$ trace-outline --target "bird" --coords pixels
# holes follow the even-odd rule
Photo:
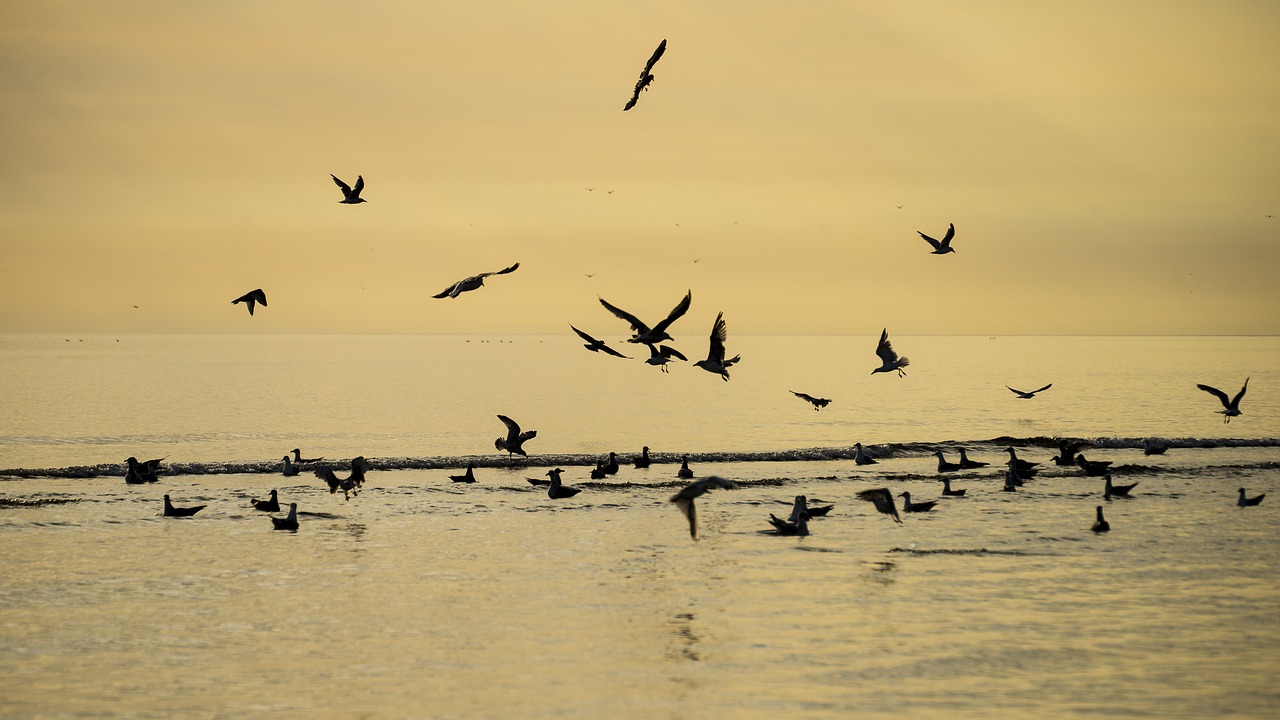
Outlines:
[[[707,359],[694,363],[695,366],[712,373],[719,374],[726,383],[730,378],[727,370],[742,358],[738,355],[726,361],[724,344],[727,338],[727,326],[723,318],[723,313],[719,312],[710,335],[710,341]]]
[[[940,479],[944,486],[942,493],[943,496],[961,497],[965,495],[968,489],[964,489],[952,490],[949,477],[944,476]]]
[[[672,347],[665,345],[657,346],[649,345],[651,356],[645,362],[649,364],[657,366],[665,373],[669,373],[667,365],[673,357],[686,362],[688,358]]]
[[[872,374],[897,371],[900,377],[905,376],[903,368],[909,365],[909,359],[905,357],[899,357],[892,347],[887,335],[887,327],[882,332],[876,351],[882,362],[882,366],[873,370]]]
[[[1090,529],[1095,533],[1109,532],[1110,528],[1110,524],[1103,516],[1103,506],[1096,506],[1096,518]]]
[[[1246,497],[1245,490],[1244,488],[1238,488],[1239,496],[1237,504],[1239,507],[1256,506],[1262,502],[1266,495],[1265,493],[1259,495],[1255,497],[1251,498]]]
[[[1144,441],[1144,455],[1148,456],[1153,455],[1162,455],[1167,451],[1169,446],[1162,441],[1152,438],[1146,438]]]
[[[503,415],[497,415],[498,419],[506,426],[508,432],[505,438],[500,437],[495,440],[495,446],[498,451],[506,450],[510,455],[517,454],[528,457],[523,448],[523,443],[537,436],[536,431],[521,432],[520,426],[512,419]]]
[[[611,451],[609,454],[609,462],[603,465],[602,469],[606,475],[613,475],[618,473],[619,467],[616,453]]]
[[[1112,481],[1112,476],[1110,472],[1106,472],[1105,477],[1104,498],[1108,499],[1111,497],[1130,497],[1130,491],[1139,483],[1135,483],[1127,485],[1114,485]]]
[[[300,471],[299,466],[291,462],[291,458],[287,455],[282,457],[283,465],[282,472],[283,476],[290,477],[298,475]]]
[[[603,341],[597,339],[571,325],[571,329],[586,342],[585,348],[594,352],[602,352],[620,358],[629,359],[629,357],[610,347]]]
[[[787,521],[796,522],[801,513],[808,513],[809,517],[825,517],[834,507],[834,505],[818,506],[809,506],[805,495],[798,495],[794,497],[793,509]]]
[[[550,482],[548,490],[548,497],[552,499],[563,499],[573,497],[581,491],[580,488],[565,486],[561,484],[560,476],[563,471],[558,468],[546,472],[550,478]]]
[[[256,304],[260,304],[265,307],[268,305],[264,291],[260,288],[248,292],[233,300],[231,304],[245,303],[251,317],[254,313]]]
[[[892,495],[888,489],[884,488],[879,488],[860,491],[857,495],[859,499],[873,503],[876,509],[881,513],[891,516],[895,522],[901,524],[902,522]]]
[[[300,448],[296,448],[291,451],[293,453],[294,457],[293,461],[298,464],[311,463],[317,462],[324,459],[323,457],[313,458],[302,458],[300,452]]]
[[[1034,398],[1036,394],[1044,391],[1052,387],[1052,382],[1036,390],[1028,391],[1030,392],[1018,390],[1006,385],[1006,388],[1017,395],[1019,399],[1029,399]]]
[[[341,190],[344,196],[343,200],[338,202],[342,204],[356,204],[365,202],[367,201],[359,196],[364,187],[364,182],[362,176],[358,176],[354,189],[332,174],[331,175],[335,183]]]
[[[351,460],[351,474],[346,478],[338,478],[331,468],[322,468],[315,471],[316,477],[326,481],[332,495],[339,489],[344,490],[344,498],[348,500],[352,494],[359,495],[358,490],[362,487],[367,469],[367,462],[362,455]]]
[[[597,459],[595,468],[590,473],[590,478],[594,480],[603,479],[607,477],[607,473],[605,472],[603,460]]]
[[[164,504],[163,515],[167,517],[190,517],[206,507],[206,505],[193,506],[189,507],[177,507],[173,506],[170,500],[170,496],[166,494],[164,497]]]
[[[126,459],[126,469],[125,480],[126,484],[135,484],[152,483],[158,481],[158,467],[163,458],[140,462],[133,456]]]
[[[1034,476],[1038,471],[1036,468],[1040,463],[1025,461],[1018,458],[1014,447],[1007,447],[1006,450],[1010,456],[1009,467],[1015,471],[1019,479],[1025,479]]]
[[[988,466],[990,463],[970,460],[967,455],[965,448],[959,448],[960,460],[960,467],[963,469],[975,469]]]
[[[810,516],[807,512],[801,512],[795,521],[784,520],[777,517],[771,513],[769,517],[770,524],[775,528],[778,535],[795,536],[809,536],[809,531],[807,522]]]
[[[644,67],[634,88],[632,97],[624,107],[624,112],[633,108],[638,101],[641,91],[647,90],[648,86],[653,82],[654,76],[651,71],[656,63],[662,56],[665,51],[667,42],[664,38],[652,54]]]
[[[912,502],[909,491],[904,491],[898,495],[904,499],[903,512],[930,512],[935,506],[938,501],[929,501],[914,503]]]
[[[476,481],[474,474],[474,464],[469,463],[463,475],[453,475],[449,476],[451,481],[457,483],[475,483]]]
[[[436,299],[449,298],[456,298],[462,293],[478,289],[484,285],[484,279],[490,276],[508,274],[518,269],[521,263],[517,262],[507,267],[497,271],[477,274],[454,283],[447,287],[439,293],[431,296]]]
[[[860,466],[863,465],[878,464],[878,461],[868,456],[865,451],[861,443],[855,443],[855,463]]]
[[[681,479],[692,479],[694,475],[693,471],[689,468],[687,455],[682,456],[682,465],[677,473],[677,477]]]
[[[934,454],[938,459],[937,471],[941,473],[944,472],[955,472],[961,469],[961,465],[946,461],[942,451],[938,450]]]
[[[1067,466],[1076,464],[1076,455],[1086,450],[1093,449],[1094,445],[1084,440],[1076,441],[1064,438],[1059,440],[1059,444],[1060,454],[1051,458],[1058,466]]]
[[[1108,472],[1109,467],[1112,465],[1112,461],[1091,461],[1086,459],[1082,453],[1076,457],[1076,464],[1082,469],[1086,476],[1098,476]]]
[[[665,340],[674,340],[666,331],[670,326],[687,312],[691,304],[691,289],[684,297],[672,310],[666,318],[651,328],[633,315],[607,302],[604,298],[599,298],[600,303],[615,316],[628,322],[634,334],[626,341],[630,343],[645,344],[652,346]]]
[[[271,489],[269,499],[251,499],[251,503],[256,510],[271,512],[278,512],[280,508],[276,489]]]
[[[931,254],[943,255],[949,253],[954,253],[955,251],[950,244],[954,236],[955,232],[954,224],[950,224],[943,240],[939,241],[919,231],[918,234],[934,248]]]
[[[812,404],[815,411],[819,411],[833,401],[830,399],[820,398],[809,395],[805,393],[793,391],[789,391],[794,395]]]
[[[644,469],[650,467],[649,446],[643,446],[641,455],[634,460],[634,467],[638,469]]]
[[[670,502],[675,504],[688,521],[691,538],[697,541],[697,517],[695,499],[713,489],[736,489],[737,485],[733,481],[717,476],[709,476],[687,485],[669,499]]]
[[[1231,418],[1243,414],[1239,409],[1239,404],[1247,389],[1249,378],[1246,378],[1244,385],[1235,397],[1230,399],[1224,392],[1210,386],[1203,384],[1197,384],[1197,388],[1207,392],[1217,397],[1221,402],[1225,409],[1217,412],[1224,415],[1224,423],[1229,423]]]
[[[286,530],[295,531],[298,529],[297,510],[297,503],[291,503],[288,516],[284,518],[270,517],[274,530]]]
[[[1001,491],[1014,492],[1024,483],[1013,469],[1005,471],[1004,484]]]

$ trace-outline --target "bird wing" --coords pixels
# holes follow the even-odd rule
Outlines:
[[[336,184],[342,191],[345,198],[350,198],[352,193],[352,188],[344,182],[336,177],[336,175],[330,174]]]
[[[1197,384],[1198,388],[1211,394],[1218,398],[1224,406],[1230,408],[1229,404],[1230,400],[1225,393],[1213,387],[1203,384]]]
[[[685,314],[688,310],[691,304],[691,290],[689,290],[684,297],[663,321],[659,322],[654,328],[654,332],[662,332],[674,322]]]
[[[811,403],[816,402],[816,398],[805,393],[793,391],[789,391],[794,395]]]
[[[1239,392],[1231,401],[1231,407],[1238,407],[1238,404],[1246,392],[1249,379],[1247,377],[1245,384]],[[263,304],[265,305],[265,300]]]
[[[690,534],[693,539],[697,540],[697,515],[693,497],[684,496],[683,493],[679,493],[670,500],[678,507],[689,523]]]
[[[876,351],[876,355],[880,357],[885,364],[892,364],[898,360],[898,354],[893,350],[887,335],[887,327],[882,332]]]
[[[949,247],[952,240],[955,234],[954,224],[949,224],[948,230],[941,242],[941,248]]]
[[[533,438],[537,435],[537,430],[531,430],[519,434],[516,440],[520,443],[522,443]]]
[[[606,345],[601,344],[600,350],[605,353],[613,356],[625,359],[630,359],[629,357],[610,347]]]
[[[248,294],[255,299],[265,307],[268,305],[265,293],[261,288],[253,290]]]
[[[664,38],[657,47],[647,62],[644,69],[640,74],[641,79],[649,75],[652,69],[665,52],[667,42]]]
[[[515,421],[508,417],[503,415],[497,415],[497,418],[507,427],[508,433],[507,442],[516,442],[521,434],[520,426]]]
[[[505,268],[501,270],[483,274],[481,277],[487,277],[491,275],[496,275],[507,274],[512,272],[519,268],[520,264],[518,261],[510,266]]]
[[[1018,390],[1006,385],[1007,389],[1008,389],[1012,392],[1021,396],[1021,395],[1025,395],[1027,394],[1022,391]]]
[[[617,307],[612,305],[602,298],[599,298],[600,303],[608,310],[617,317],[630,323],[630,327],[636,334],[643,335],[650,333],[649,327],[633,315]]]
[[[434,298],[456,297],[458,294],[457,290],[465,281],[459,281],[452,284],[439,293],[432,296]]]
[[[585,341],[594,345],[600,342],[588,334],[582,331],[571,325],[570,324],[571,329],[581,338]]]
[[[724,344],[727,338],[727,326],[723,318],[723,312],[718,314],[710,335],[710,339],[708,360],[723,364],[725,353],[725,349]]]
[[[359,196],[364,186],[364,182],[362,176],[360,174],[352,191],[352,195],[355,197]]]
[[[681,354],[678,350],[666,345],[661,345],[658,353],[664,357],[675,357],[681,359],[679,360],[687,361],[687,357]]]
[[[899,515],[891,492],[888,489],[882,488],[877,489],[865,490],[858,493],[857,497],[865,501],[872,502],[880,512],[891,515],[897,523],[901,523],[901,519]]]
[[[1048,389],[1052,387],[1052,384],[1048,384],[1034,391],[1032,391],[1032,395],[1033,394],[1039,393]]]
[[[917,231],[920,236],[936,249],[941,249],[941,243],[937,240],[923,233],[924,232]]]

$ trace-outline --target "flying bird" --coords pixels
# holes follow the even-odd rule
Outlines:
[[[649,345],[651,356],[645,362],[652,365],[659,366],[664,373],[669,372],[667,365],[673,357],[684,361],[688,361],[686,357],[678,351],[671,347],[666,345],[657,346]]]
[[[315,476],[325,481],[329,488],[332,496],[339,489],[344,490],[344,499],[348,500],[352,494],[358,495],[363,484],[368,467],[367,461],[362,455],[351,460],[351,474],[346,478],[338,478],[331,468],[322,468],[315,471]]]
[[[654,76],[651,72],[654,66],[664,53],[666,48],[667,41],[664,38],[650,57],[641,73],[633,91],[633,95],[624,107],[624,111],[629,110],[635,106],[638,101],[641,91],[645,91],[654,80]]]
[[[901,357],[894,351],[888,338],[886,327],[882,332],[875,354],[882,360],[882,366],[871,371],[873,375],[882,372],[892,372],[896,370],[901,377],[906,375],[902,368],[909,366],[909,358]]]
[[[734,482],[718,476],[710,476],[691,483],[672,496],[669,501],[676,504],[688,522],[691,538],[697,541],[697,517],[695,499],[716,488],[725,489],[734,489],[738,486]]]
[[[595,352],[602,352],[620,358],[629,359],[628,357],[610,347],[603,341],[597,339],[571,325],[570,326],[572,330],[587,343],[584,347],[589,350]]]
[[[955,251],[950,244],[954,236],[955,232],[954,224],[950,224],[943,240],[939,241],[934,238],[919,231],[918,234],[934,248],[931,254],[943,255],[949,253],[954,253]]]
[[[1077,464],[1077,454],[1095,447],[1092,443],[1083,440],[1075,441],[1064,438],[1059,440],[1060,454],[1051,458],[1058,466],[1067,466]]]
[[[438,299],[458,297],[462,293],[478,289],[484,285],[484,279],[491,276],[511,273],[520,267],[521,263],[517,262],[503,270],[478,274],[457,282],[447,287],[443,291],[431,297]]]
[[[1224,423],[1229,423],[1231,418],[1243,414],[1239,409],[1239,404],[1247,389],[1249,378],[1247,378],[1244,385],[1235,397],[1230,399],[1224,392],[1210,386],[1203,384],[1197,384],[1197,388],[1207,392],[1217,397],[1221,402],[1224,407],[1224,411],[1217,411],[1224,416]]]
[[[726,383],[730,378],[727,370],[740,359],[740,354],[726,361],[724,344],[727,338],[727,327],[722,312],[717,315],[710,337],[710,344],[707,358],[693,364],[711,373],[719,374]]]
[[[633,315],[610,304],[602,298],[599,299],[600,303],[615,316],[628,322],[634,334],[627,342],[633,343],[653,345],[666,340],[674,340],[667,332],[667,328],[688,311],[691,303],[691,289],[665,319],[652,328],[648,326]]]
[[[358,176],[354,189],[331,173],[331,175],[335,183],[341,190],[344,196],[343,200],[338,202],[342,204],[356,204],[365,202],[367,201],[359,196],[364,187],[364,182],[362,176]]]
[[[251,316],[254,314],[255,304],[260,304],[266,308],[267,302],[265,292],[260,288],[251,291],[233,300],[231,304],[238,304],[242,302],[246,303],[248,311]]]
[[[1265,493],[1259,495],[1251,498],[1246,497],[1246,492],[1244,488],[1239,488],[1238,492],[1239,494],[1237,503],[1238,507],[1256,506],[1262,502],[1266,495]]]
[[[1052,387],[1052,384],[1048,384],[1038,389],[1026,392],[1012,388],[1006,385],[1007,389],[1016,394],[1019,399],[1031,399],[1038,393],[1042,392]]]
[[[264,500],[256,499],[251,499],[251,503],[255,509],[260,511],[275,512],[281,511],[278,501],[277,489],[272,489],[269,498]]]
[[[833,401],[831,399],[819,398],[801,392],[789,391],[794,395],[812,404],[815,411],[819,411]]]
[[[270,518],[273,525],[273,529],[278,530],[284,530],[295,531],[298,529],[297,510],[297,503],[291,503],[289,512],[287,517],[283,518],[278,518],[274,517]]]
[[[1091,525],[1091,530],[1096,533],[1110,532],[1110,525],[1103,515],[1103,506],[1096,506],[1096,517],[1095,522]]]
[[[508,432],[506,438],[498,437],[495,441],[495,447],[500,451],[505,450],[510,454],[519,454],[527,457],[527,453],[523,449],[523,443],[537,436],[537,431],[522,432],[520,426],[512,419],[503,415],[497,415],[498,419],[506,426]]]
[[[169,495],[164,495],[164,504],[163,515],[167,517],[190,517],[206,507],[205,505],[186,507],[176,507],[172,505]]]
[[[573,497],[581,491],[580,488],[562,485],[560,476],[563,471],[558,468],[546,472],[550,478],[550,482],[548,490],[548,497],[552,499],[563,499]]]
[[[882,513],[891,516],[895,522],[901,524],[902,522],[892,495],[888,489],[883,488],[860,491],[857,496],[859,499],[873,503],[876,509]]]

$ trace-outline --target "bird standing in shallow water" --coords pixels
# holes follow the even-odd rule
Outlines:
[[[167,517],[187,517],[195,514],[206,507],[206,505],[193,506],[189,507],[177,507],[173,506],[170,500],[170,496],[166,494],[164,497],[164,504],[163,515]]]
[[[359,196],[364,187],[364,182],[362,176],[358,176],[354,189],[341,180],[336,177],[336,175],[331,174],[331,177],[335,183],[341,190],[344,196],[344,200],[338,201],[341,204],[356,204],[365,202],[367,201]]]
[[[1096,506],[1096,518],[1090,529],[1096,533],[1109,532],[1110,528],[1109,522],[1103,516],[1103,506]]]
[[[878,464],[878,461],[868,456],[865,451],[861,443],[855,443],[855,463],[860,466],[863,465]]]
[[[954,224],[949,224],[949,228],[944,237],[943,240],[939,241],[919,231],[918,234],[934,248],[931,254],[943,255],[949,253],[954,253],[955,251],[950,244],[955,234]]]
[[[232,301],[231,304],[245,303],[250,315],[254,315],[255,305],[260,304],[267,308],[267,303],[264,291],[260,288],[248,292]]]
[[[500,451],[505,450],[510,454],[519,454],[527,457],[527,453],[523,449],[523,443],[537,436],[537,431],[530,431],[522,432],[520,426],[512,419],[503,415],[497,415],[498,419],[507,427],[508,432],[505,438],[500,437],[495,440],[495,448]]]
[[[691,539],[698,540],[695,499],[715,488],[726,489],[736,489],[736,484],[729,480],[716,476],[710,476],[687,485],[669,499],[669,502],[676,504],[689,523]]]
[[[1244,385],[1235,397],[1229,399],[1225,393],[1213,387],[1203,384],[1197,384],[1197,388],[1202,390],[1208,392],[1218,398],[1224,407],[1224,410],[1218,412],[1224,415],[1224,423],[1229,423],[1231,418],[1243,414],[1239,409],[1239,404],[1247,389],[1249,378],[1247,378]]]
[[[899,357],[892,347],[887,335],[887,327],[882,332],[875,354],[880,357],[882,363],[881,367],[874,369],[871,374],[897,371],[900,377],[905,376],[904,367],[909,366],[909,359],[905,357]]]
[[[283,466],[282,469],[282,475],[288,477],[297,476],[300,472],[300,468],[296,465],[292,463],[288,455],[282,457]]]
[[[643,446],[641,455],[634,460],[634,467],[638,469],[644,469],[650,467],[651,461],[649,455],[649,446]]]
[[[1238,492],[1239,494],[1237,503],[1238,507],[1256,506],[1262,502],[1266,495],[1265,493],[1259,495],[1255,497],[1251,498],[1246,497],[1246,492],[1244,488],[1239,488]]]

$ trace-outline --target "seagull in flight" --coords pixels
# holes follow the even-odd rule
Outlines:
[[[740,354],[726,361],[724,344],[727,338],[727,326],[723,318],[723,313],[719,312],[710,335],[710,344],[707,358],[693,364],[711,373],[718,373],[726,383],[730,378],[727,370],[734,364],[740,360]]]
[[[1247,389],[1249,378],[1247,378],[1244,385],[1235,397],[1229,399],[1225,393],[1213,387],[1203,384],[1197,384],[1197,388],[1207,392],[1217,397],[1221,402],[1224,407],[1224,411],[1217,411],[1224,416],[1224,423],[1229,423],[1231,418],[1243,414],[1239,409],[1239,404]]]
[[[641,91],[645,91],[655,78],[651,71],[656,63],[662,56],[665,51],[667,42],[664,38],[650,57],[641,73],[633,91],[633,95],[624,107],[624,111],[632,109],[638,101]]]
[[[527,453],[522,448],[523,443],[537,436],[537,431],[522,432],[520,426],[512,419],[503,415],[497,415],[498,419],[506,426],[508,432],[506,438],[498,437],[495,441],[495,446],[499,451],[506,450],[510,454],[519,454],[527,457]]]
[[[691,289],[682,300],[675,306],[666,318],[651,328],[633,315],[609,303],[601,297],[599,302],[615,316],[628,322],[635,335],[627,342],[654,345],[664,340],[674,340],[667,332],[667,328],[687,312],[691,304]]]
[[[882,332],[876,351],[882,362],[881,367],[874,369],[871,374],[897,371],[901,378],[906,375],[902,368],[909,366],[909,358],[900,356],[894,351],[888,338],[886,328]]]
[[[812,404],[816,412],[819,411],[831,402],[833,400],[814,397],[805,393],[793,391],[789,391],[794,395]]]
[[[331,174],[332,179],[342,191],[345,198],[338,203],[345,204],[355,204],[368,202],[359,196],[364,187],[364,182],[362,176],[358,176],[354,189],[343,181]]]
[[[588,344],[584,345],[585,348],[594,352],[602,352],[619,358],[630,359],[614,349],[607,346],[605,342],[597,339],[571,325],[571,329]]]
[[[872,502],[878,511],[892,517],[896,523],[901,524],[902,522],[894,501],[893,496],[889,490],[885,488],[865,490],[858,493],[857,497],[862,500]]]
[[[917,231],[920,236],[931,245],[934,249],[931,254],[943,255],[949,253],[954,253],[955,251],[950,244],[954,236],[955,232],[954,224],[950,224],[944,238],[940,241],[921,232]]]
[[[697,514],[694,500],[713,489],[736,489],[737,485],[733,482],[724,478],[716,476],[709,476],[689,484],[670,498],[670,502],[676,504],[689,523],[690,534],[693,540],[697,541]]]
[[[238,304],[242,302],[246,303],[249,314],[253,316],[256,304],[260,304],[266,308],[267,302],[264,291],[260,288],[251,291],[233,300],[231,304]]]
[[[1052,387],[1052,382],[1036,390],[1026,392],[1012,388],[1006,385],[1006,388],[1017,395],[1019,399],[1031,399],[1038,393],[1042,392]]]
[[[651,355],[645,362],[648,364],[659,366],[664,373],[669,373],[667,366],[672,357],[687,361],[686,357],[672,347],[665,345],[658,347],[649,344]]]
[[[484,285],[484,279],[490,276],[510,273],[519,268],[520,263],[516,261],[513,265],[498,271],[478,274],[452,284],[439,293],[431,297],[438,299],[458,297],[462,293],[478,289]]]

